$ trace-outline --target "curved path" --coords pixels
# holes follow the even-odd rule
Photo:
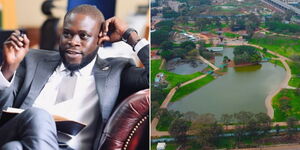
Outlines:
[[[288,83],[291,77],[291,72],[290,68],[287,63],[285,59],[280,57],[280,60],[284,66],[286,70],[285,78],[284,79],[280,84],[277,90],[275,90],[268,94],[268,95],[265,100],[265,104],[267,109],[267,113],[270,118],[273,118],[274,116],[274,110],[272,106],[272,101],[273,97],[277,95],[281,90],[285,88],[289,88]]]
[[[183,83],[178,87],[173,87],[175,88],[171,89],[167,96],[161,105],[160,108],[167,108],[168,105],[178,88],[182,87],[196,81],[201,79],[207,76],[207,74],[203,74],[205,75],[202,75],[191,80],[187,81]],[[156,129],[159,119],[156,117],[152,120],[151,125],[151,136],[163,136],[168,135],[170,134],[166,131],[159,131]]]

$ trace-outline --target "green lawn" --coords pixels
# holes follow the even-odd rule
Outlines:
[[[164,120],[160,119],[157,125],[156,129],[159,131],[168,131],[169,130],[169,126],[170,126],[173,120],[174,119],[167,119],[165,118]]]
[[[293,55],[300,55],[300,40],[296,38],[291,38],[283,36],[278,36],[267,36],[263,38],[254,38],[248,41],[252,44],[255,44],[273,51],[278,53],[284,56],[289,57]]]
[[[236,38],[241,36],[238,34],[236,34],[228,32],[224,32],[223,34],[225,34],[223,35],[229,38]]]
[[[286,121],[287,117],[294,116],[298,119],[300,119],[300,95],[298,95],[296,94],[296,90],[285,89],[280,92],[273,98],[272,105],[274,109],[274,121],[279,122]],[[289,101],[288,105],[291,107],[288,111],[284,111],[281,109],[280,108],[280,104],[279,102],[282,97],[288,97]]]
[[[151,48],[151,52],[153,50],[159,50],[159,48]]]
[[[289,65],[291,69],[292,77],[289,82],[289,85],[294,87],[298,87],[300,84],[300,63],[292,62],[288,62]]]
[[[285,69],[285,68],[281,61],[279,60],[270,60],[269,62],[279,66]]]
[[[199,72],[193,73],[195,74],[185,75],[181,75],[166,71],[167,70],[160,70],[159,67],[161,63],[161,60],[151,60],[151,80],[153,84],[155,77],[155,75],[161,72],[163,72],[166,77],[166,79],[169,83],[167,90],[169,90],[175,87],[177,84],[185,82],[190,80],[203,74],[204,73]]]
[[[166,144],[166,149],[164,150],[176,150],[177,149],[179,145],[175,143],[171,142],[167,143]],[[152,143],[151,146],[151,150],[156,150],[157,143]]]
[[[263,54],[263,57],[274,58],[278,58],[278,56],[272,54],[267,52],[265,52],[261,49],[255,48]]]
[[[172,99],[171,102],[174,102],[189,94],[203,86],[207,84],[213,80],[214,80],[214,77],[210,75],[207,76],[199,80],[182,87],[177,90]]]

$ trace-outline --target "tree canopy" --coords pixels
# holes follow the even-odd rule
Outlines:
[[[239,46],[235,48],[233,54],[234,52],[234,60],[235,64],[244,64],[249,63],[258,64],[262,59],[260,52],[254,47],[250,46]]]

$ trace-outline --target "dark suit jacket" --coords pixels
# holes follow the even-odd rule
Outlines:
[[[114,58],[102,59],[98,57],[93,69],[93,73],[95,78],[97,94],[98,94],[100,102],[100,117],[98,121],[98,127],[97,136],[95,140],[94,150],[99,147],[100,139],[102,131],[111,113],[111,111],[116,105],[118,101],[139,90],[144,89],[149,87],[149,47],[148,45],[139,50],[138,56],[146,68],[137,68],[131,63],[130,59],[122,58]],[[4,90],[0,90],[0,108],[1,110],[7,107],[23,108],[24,109],[31,107],[37,97],[58,65],[60,64],[61,60],[59,53],[55,51],[37,50],[31,50],[26,56],[18,68],[13,81],[12,86]],[[104,105],[107,107],[102,107]]]

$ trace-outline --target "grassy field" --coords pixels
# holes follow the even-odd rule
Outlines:
[[[279,122],[286,121],[287,117],[293,116],[297,118],[298,119],[300,119],[300,95],[298,95],[296,94],[296,90],[292,90],[284,89],[273,98],[272,105],[274,109],[274,121]],[[291,108],[286,111],[282,110],[282,107],[280,107],[280,103],[279,101],[284,97],[288,99],[288,106]]]
[[[289,85],[294,87],[298,87],[300,84],[300,64],[298,63],[292,62],[288,62],[289,65],[291,69],[292,77],[289,82]]]
[[[269,62],[279,66],[285,69],[285,68],[281,61],[279,60],[270,60]]]
[[[159,50],[159,48],[151,48],[151,52],[153,50]]]
[[[207,76],[199,80],[182,87],[177,90],[172,99],[171,102],[174,102],[180,99],[196,90],[212,81],[213,79],[214,81],[214,77],[210,75]]]
[[[236,38],[241,36],[238,34],[231,33],[227,32],[222,33],[225,34],[223,35],[229,38]]]
[[[263,38],[254,38],[248,41],[252,44],[255,44],[273,51],[278,53],[282,55],[287,57],[291,57],[293,55],[300,55],[300,40],[296,38],[292,38],[281,36],[267,36]]]

